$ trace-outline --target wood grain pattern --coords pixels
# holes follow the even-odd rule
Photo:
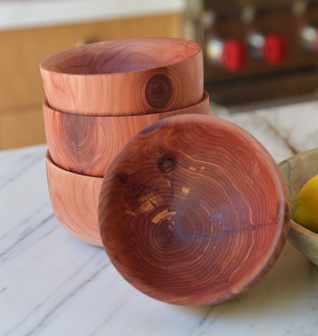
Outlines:
[[[313,177],[318,174],[318,148],[302,153],[298,154],[280,163],[279,167],[283,175],[289,193],[291,206],[291,218],[295,217],[294,216],[296,199],[302,187]],[[288,240],[302,253],[307,256],[307,258],[317,265],[318,265],[318,234],[314,233],[295,222],[291,219],[290,221],[290,229],[288,235]]]
[[[40,67],[45,92],[50,106],[57,110],[70,113],[88,115],[131,115],[153,113],[176,110],[194,105],[201,101],[203,96],[203,66],[202,49],[200,45],[194,42],[181,39],[161,38],[145,38],[143,39],[128,39],[102,42],[90,44],[66,50],[50,56],[41,62]]]
[[[47,150],[46,157],[47,176],[51,203],[56,217],[65,230],[75,237],[87,243],[99,246],[102,246],[99,230],[98,221],[98,201],[103,178],[86,176],[73,173],[64,170],[56,166],[53,162]]]
[[[98,209],[101,235],[105,249],[115,267],[126,280],[145,294],[162,301],[182,305],[209,305],[224,301],[250,288],[270,269],[278,257],[286,240],[289,221],[289,208],[288,195],[280,171],[271,156],[257,140],[244,130],[228,121],[213,117],[197,115],[181,115],[168,118],[151,125],[131,138],[114,159],[108,170],[103,182]]]
[[[47,141],[52,159],[58,166],[67,170],[87,175],[104,177],[105,174],[111,162],[118,151],[132,136],[147,126],[155,122],[167,117],[180,114],[209,114],[209,95],[204,91],[204,97],[201,102],[191,107],[169,112],[145,115],[118,117],[102,117],[84,116],[65,113],[54,110],[49,107],[45,99],[43,103],[43,108],[45,127]]]

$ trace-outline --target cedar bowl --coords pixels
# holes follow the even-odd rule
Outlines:
[[[50,108],[46,99],[43,102],[43,108],[45,129],[47,141],[51,157],[56,165],[67,170],[86,175],[104,177],[106,171],[114,157],[122,146],[135,134],[147,126],[166,117],[182,114],[209,114],[209,98],[208,93],[204,92],[203,100],[197,104],[186,108],[168,112],[158,113],[145,115],[109,117],[105,116],[89,116],[77,115],[60,112]]]
[[[43,60],[40,65],[40,69],[44,87],[49,105],[54,109],[65,112],[86,115],[130,115],[156,113],[180,109],[194,105],[200,102],[203,96],[203,65],[202,48],[198,43],[182,39],[166,38],[141,38],[135,39],[116,40],[90,44],[69,49],[52,55]]]
[[[98,213],[101,236],[106,251],[111,261],[122,276],[137,289],[155,299],[178,305],[210,305],[227,300],[247,290],[263,277],[273,265],[278,257],[286,240],[289,226],[289,201],[285,183],[277,164],[263,146],[249,133],[231,122],[218,118],[201,115],[180,115],[161,120],[145,128],[130,139],[113,160],[104,178],[101,190]]]
[[[75,237],[87,243],[99,246],[103,246],[101,241],[98,224],[98,201],[103,178],[97,177],[93,177],[72,173],[62,169],[55,165],[50,156],[49,151],[46,152],[46,164],[49,192],[52,206],[57,219],[65,230]]]
[[[309,180],[313,177],[318,174],[318,148],[306,152],[295,155],[279,164],[280,169],[283,175],[289,192],[291,207],[291,218],[294,216],[296,199],[301,189],[306,183]],[[311,231],[298,224],[291,219],[290,221],[290,229],[288,235],[288,240],[303,254],[316,265],[318,265],[318,234]]]

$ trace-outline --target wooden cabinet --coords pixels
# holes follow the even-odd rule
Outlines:
[[[42,112],[42,101],[45,96],[39,70],[39,64],[45,57],[56,52],[73,47],[82,42],[87,43],[115,39],[139,37],[182,37],[182,16],[179,12],[169,14],[111,20],[96,22],[27,29],[0,31],[1,50],[0,59],[0,149],[6,149],[37,144],[46,142],[45,137]]]

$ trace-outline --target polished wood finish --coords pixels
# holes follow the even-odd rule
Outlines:
[[[318,174],[318,148],[302,153],[298,154],[279,164],[279,167],[283,175],[289,192],[291,207],[291,218],[294,218],[295,209],[295,205],[298,194],[303,186],[313,177]],[[290,222],[290,228],[288,236],[288,240],[301,252],[310,260],[318,266],[318,234],[311,231],[298,224],[291,219]]]
[[[49,147],[51,157],[58,166],[67,170],[92,176],[104,176],[111,162],[118,151],[132,136],[147,126],[155,122],[167,117],[180,114],[209,114],[209,97],[205,91],[203,100],[199,103],[191,107],[173,111],[155,114],[131,116],[119,117],[100,117],[84,116],[65,113],[54,110],[49,107],[45,99],[43,103],[43,109],[47,142]]]
[[[63,51],[48,57],[41,62],[40,67],[43,83],[49,105],[54,109],[64,112],[87,115],[130,115],[165,112],[183,108],[191,106],[201,101],[203,96],[203,62],[201,46],[195,42],[181,39],[159,38],[149,38],[145,39],[129,39],[109,41],[85,45]]]
[[[135,287],[151,297],[165,302],[182,305],[210,305],[229,299],[253,286],[273,265],[281,252],[287,236],[289,220],[289,209],[288,194],[279,169],[270,155],[258,141],[243,129],[223,119],[199,115],[181,115],[165,119],[149,126],[131,138],[114,159],[108,170],[103,182],[98,209],[101,235],[105,249],[111,261],[124,278]]]
[[[98,200],[103,179],[99,178],[76,174],[64,170],[55,165],[52,160],[48,150],[46,156],[47,177],[51,202],[56,217],[65,230],[75,237],[87,243],[99,246],[102,246],[98,224]]]

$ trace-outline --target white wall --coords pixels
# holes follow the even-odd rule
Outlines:
[[[40,0],[27,0],[25,1],[0,1],[0,30],[43,26],[100,20],[129,17],[177,12],[181,12],[185,7],[185,0]]]

